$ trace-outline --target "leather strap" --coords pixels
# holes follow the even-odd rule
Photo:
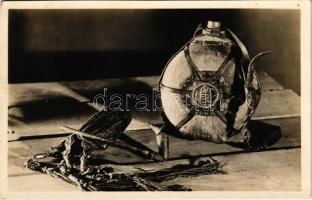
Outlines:
[[[214,76],[218,81],[223,74],[227,68],[228,65],[227,65],[233,57],[234,55],[233,50],[231,50],[231,51],[227,56],[220,66],[218,70],[215,74]]]
[[[190,56],[189,47],[189,43],[184,49],[184,54],[187,61],[188,65],[190,68],[192,73],[196,78],[197,80],[201,80],[201,78],[198,72],[199,72],[198,68]]]
[[[242,55],[241,62],[242,67],[244,71],[245,76],[244,79],[246,80],[247,77],[246,76],[248,70],[247,68],[249,64],[250,60],[250,58],[247,50],[245,46],[240,40],[230,29],[226,28],[225,28],[229,34],[236,43],[238,46],[240,50]]]
[[[164,89],[165,90],[170,91],[170,92],[179,94],[184,93],[189,93],[190,91],[189,90],[181,89],[174,88],[166,86],[161,83],[160,84],[160,88]]]
[[[175,126],[177,129],[178,130],[184,125],[192,119],[196,113],[195,108],[196,107],[193,107],[180,122],[178,122]]]

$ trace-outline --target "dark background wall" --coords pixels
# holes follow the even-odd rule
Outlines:
[[[9,17],[9,83],[91,79],[148,75],[159,75],[167,61],[176,50],[192,37],[193,32],[199,23],[206,23],[207,19],[219,20],[237,34],[246,45],[252,56],[261,51],[272,50],[273,54],[259,60],[257,66],[258,70],[264,70],[288,88],[300,93],[300,12],[296,10],[245,10],[229,9],[225,10],[211,9],[199,9],[195,10],[179,9],[155,10],[125,10],[10,10]]]

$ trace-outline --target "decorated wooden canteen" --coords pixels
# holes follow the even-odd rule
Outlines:
[[[159,81],[164,120],[178,130],[180,135],[187,138],[207,140],[213,142],[220,143],[229,141],[232,136],[246,131],[246,125],[255,111],[260,100],[261,90],[259,79],[254,67],[254,62],[256,58],[269,52],[264,52],[259,54],[250,60],[246,47],[232,31],[226,28],[223,29],[220,22],[210,21],[209,20],[206,27],[199,26],[196,30],[193,37],[171,58],[165,67]]]

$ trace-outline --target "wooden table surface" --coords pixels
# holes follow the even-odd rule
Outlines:
[[[125,164],[128,170],[137,170],[137,168],[152,169],[157,169],[188,162],[192,159],[204,159],[209,156],[224,163],[224,169],[228,174],[216,175],[207,175],[194,178],[181,178],[174,180],[176,184],[189,185],[193,190],[216,191],[246,191],[299,191],[301,182],[300,167],[300,97],[292,91],[283,87],[266,73],[260,72],[260,78],[263,89],[263,95],[259,106],[253,118],[255,120],[274,125],[280,126],[282,131],[282,138],[274,145],[261,152],[247,152],[235,147],[224,144],[214,144],[201,141],[189,141],[170,137],[170,160],[162,163],[151,163],[125,151],[111,147],[104,152],[98,152],[98,157],[111,160],[118,164]],[[60,181],[46,175],[22,168],[24,161],[34,154],[47,151],[49,147],[63,139],[65,133],[60,130],[60,125],[65,125],[78,128],[94,111],[85,104],[97,94],[101,94],[104,88],[109,88],[112,92],[116,91],[126,93],[136,93],[140,91],[150,92],[153,88],[157,88],[157,77],[138,77],[125,80],[116,79],[106,80],[80,81],[56,83],[14,84],[9,85],[9,165],[8,169],[9,181],[9,191],[71,191],[79,189],[65,182]],[[127,134],[155,150],[157,149],[153,132],[145,126],[145,121],[158,124],[163,123],[158,112],[133,112],[134,119],[126,130]],[[76,98],[72,90],[87,98]]]

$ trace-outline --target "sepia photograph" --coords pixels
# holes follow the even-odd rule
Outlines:
[[[96,194],[98,198],[103,198],[102,192],[126,198],[121,191],[131,195],[146,191],[137,195],[161,191],[176,198],[180,196],[197,198],[196,192],[214,192],[214,198],[223,192],[239,192],[244,196],[252,197],[256,194],[277,193],[285,197],[308,197],[310,193],[311,92],[310,35],[310,5],[307,1],[285,3],[259,2],[219,2],[214,4],[207,2],[122,2],[92,2],[14,2],[2,2],[2,21],[1,40],[6,42],[1,48],[1,70],[1,88],[6,88],[1,96],[5,115],[2,125],[2,147],[4,154],[5,171],[2,188],[5,194],[41,193],[46,192],[52,193],[67,192],[81,194]]]

